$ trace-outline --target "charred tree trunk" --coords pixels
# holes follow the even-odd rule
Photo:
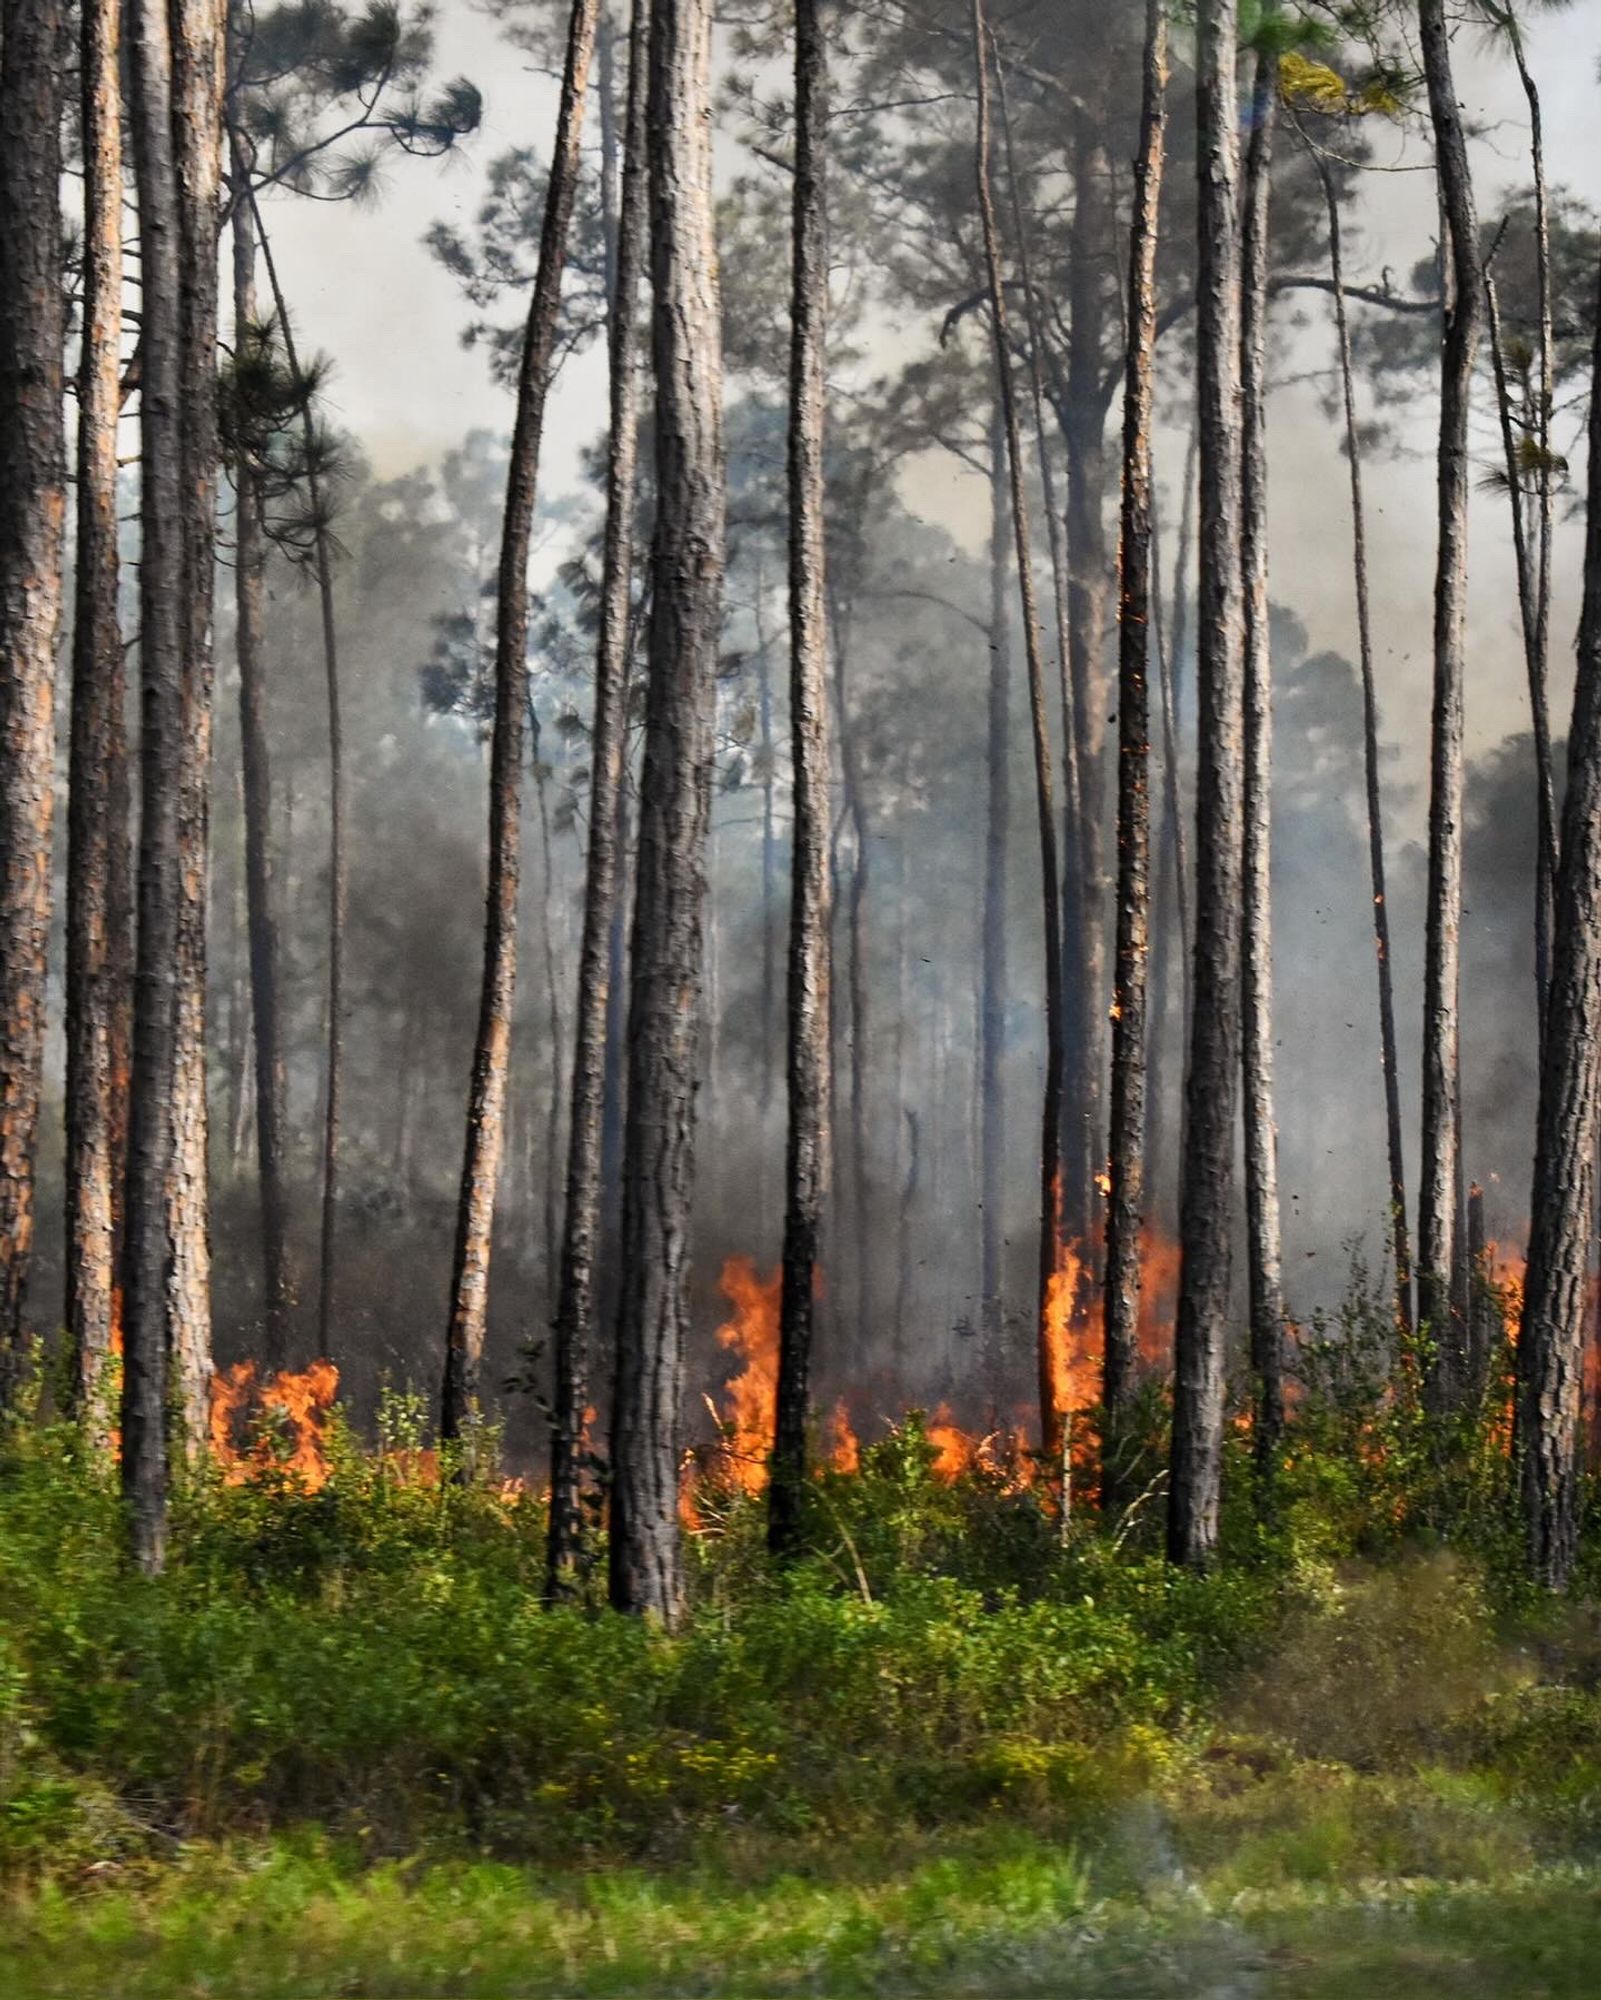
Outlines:
[[[768,1527],[769,1547],[781,1558],[795,1554],[801,1539],[814,1307],[827,1174],[830,1085],[830,982],[829,773],[824,455],[825,451],[828,282],[826,178],[827,58],[819,0],[797,0],[795,36],[795,163],[792,224],[792,322],[788,456],[789,521],[790,699],[794,816],[787,982],[787,1131],[778,1372]]]
[[[549,1599],[572,1589],[582,1550],[584,1427],[596,1303],[593,1272],[600,1241],[606,1116],[620,1111],[620,1078],[608,1077],[608,1026],[620,989],[620,925],[626,820],[622,791],[628,734],[628,663],[632,657],[632,583],[634,579],[634,490],[638,476],[638,303],[646,221],[646,88],[650,71],[650,0],[632,0],[628,37],[628,93],[606,339],[610,369],[610,442],[606,456],[606,533],[600,587],[600,629],[596,637],[588,848],[584,864],[584,917],[578,950],[578,1000],[572,1024],[572,1104],[566,1130],[566,1194],[556,1298],[556,1345],[550,1426],[550,1515],[543,1586]]]
[[[1246,166],[1242,240],[1242,549],[1244,616],[1244,821],[1242,995],[1244,1122],[1251,1362],[1254,1381],[1253,1444],[1258,1474],[1271,1474],[1283,1425],[1285,1311],[1274,1092],[1271,863],[1273,690],[1268,571],[1268,506],[1266,433],[1269,230],[1272,152],[1278,105],[1278,55],[1270,45],[1257,55]]]
[[[1532,643],[1529,650],[1529,678],[1537,761],[1541,885],[1537,909],[1545,919],[1547,942],[1558,859],[1554,775],[1551,755],[1547,692],[1553,544],[1556,506],[1556,466],[1550,433],[1554,410],[1554,337],[1548,190],[1544,148],[1543,113],[1538,89],[1528,65],[1522,32],[1514,12],[1507,13],[1516,66],[1530,112],[1532,181],[1534,197],[1537,301],[1539,313],[1537,443],[1539,455],[1537,486],[1539,504]],[[1541,1001],[1543,1010],[1549,964],[1542,970]]]
[[[568,1080],[561,1009],[553,905],[555,858],[549,806],[549,772],[541,757],[540,730],[534,703],[529,704],[529,729],[540,833],[539,937],[545,992],[549,1082],[544,1121],[543,1230],[542,1249],[547,1273],[559,1273],[561,1230],[558,1184],[563,1150],[561,1124],[563,1086]],[[532,1157],[532,1141],[527,1152]]]
[[[1061,901],[1049,725],[1021,434],[1012,375],[1005,294],[991,184],[990,52],[983,0],[972,0],[977,89],[976,191],[981,221],[997,377],[1008,472],[1032,730],[1044,908],[1046,1058],[1040,1167],[1040,1229],[1036,1310],[1036,1355],[1044,1460],[1049,1469],[1063,1465],[1071,1397],[1064,1356],[1052,1337],[1050,1311],[1058,1263],[1062,1185],[1062,1103],[1063,1057]]]
[[[0,1241],[0,1412],[12,1401],[23,1359],[25,1292],[34,1235],[34,1177],[44,1058],[46,958],[51,899],[55,657],[61,619],[65,468],[59,139],[64,16],[57,0],[6,0],[0,50],[5,116],[0,121],[0,760]]]
[[[1161,186],[1165,161],[1167,33],[1163,0],[1147,0],[1140,122],[1129,251],[1127,357],[1125,371],[1119,617],[1118,887],[1114,981],[1105,1286],[1101,1502],[1110,1511],[1122,1501],[1120,1437],[1136,1361],[1141,1281],[1141,1237],[1145,1208],[1145,1099],[1148,1028],[1147,979],[1150,919],[1149,668],[1153,598],[1152,433],[1156,328],[1156,270]]]
[[[1156,1013],[1152,1023],[1147,1101],[1147,1182],[1159,1205],[1170,1153],[1174,1163],[1183,1143],[1173,1147],[1168,1136],[1171,1095],[1167,1080],[1171,1018],[1176,1014],[1181,1098],[1187,1061],[1192,939],[1188,849],[1185,832],[1179,726],[1181,679],[1188,639],[1189,573],[1194,531],[1194,501],[1199,443],[1199,425],[1192,423],[1186,457],[1170,616],[1163,630],[1160,601],[1156,602],[1163,741],[1163,812],[1156,931],[1152,954],[1152,982]],[[1160,536],[1153,517],[1152,589],[1156,593],[1160,559]]]
[[[1588,518],[1581,627],[1556,897],[1552,980],[1542,1061],[1529,1249],[1518,1362],[1517,1440],[1525,1520],[1526,1558],[1532,1576],[1552,1589],[1563,1589],[1571,1578],[1578,1546],[1580,1425],[1589,1259],[1594,1225],[1597,1127],[1601,1101],[1601,323],[1598,317],[1589,426]]]
[[[564,1220],[558,1280],[551,1441],[551,1494],[546,1589],[552,1599],[570,1592],[582,1554],[584,1430],[596,1306],[595,1267],[601,1233],[606,1126],[620,1111],[618,1082],[609,1075],[610,1025],[620,994],[620,934],[628,675],[632,646],[633,520],[636,488],[639,408],[637,303],[645,250],[649,0],[634,0],[630,19],[627,110],[612,249],[608,326],[610,417],[606,523],[593,727],[592,790],[576,1009]]]
[[[180,262],[180,417],[182,502],[183,728],[180,815],[180,900],[177,981],[177,1067],[171,1113],[175,1125],[169,1190],[171,1403],[186,1455],[196,1455],[206,1437],[212,1358],[207,1075],[207,929],[210,864],[210,788],[214,667],[212,645],[217,497],[218,218],[221,183],[221,107],[224,82],[224,8],[220,0],[175,0],[172,18],[174,155],[178,183]]]
[[[281,1370],[288,1360],[288,1316],[292,1300],[288,1255],[285,1184],[285,1069],[280,1008],[279,959],[271,852],[271,776],[262,652],[265,569],[265,539],[258,479],[243,452],[235,469],[235,554],[236,662],[238,668],[246,907],[263,1284],[263,1366]],[[233,306],[236,344],[256,318],[254,210],[247,196],[250,161],[236,133],[232,139]]]
[[[765,619],[766,577],[759,568],[754,591],[762,768],[761,875],[761,981],[760,1102],[763,1118],[772,1109],[778,990],[778,945],[776,919],[778,865],[776,744],[774,732],[772,641]],[[765,1193],[762,1204],[764,1235],[767,1209]]]
[[[528,567],[544,419],[559,317],[561,283],[578,174],[584,100],[595,35],[598,0],[574,0],[537,268],[521,356],[499,570],[483,981],[472,1068],[441,1401],[440,1434],[446,1440],[460,1439],[476,1411],[487,1317],[494,1206],[503,1151],[511,1021],[515,994],[522,785],[528,691]]]
[[[1067,449],[1066,544],[1068,565],[1069,659],[1079,824],[1069,832],[1066,874],[1075,877],[1064,912],[1064,982],[1072,1072],[1067,1088],[1068,1112],[1079,1128],[1069,1142],[1069,1159],[1084,1159],[1094,1173],[1105,1156],[1105,1123],[1102,1099],[1107,1001],[1105,916],[1107,885],[1103,808],[1106,790],[1104,734],[1108,707],[1103,658],[1110,560],[1105,517],[1107,400],[1103,381],[1108,297],[1103,275],[1116,231],[1110,196],[1110,166],[1103,140],[1087,113],[1078,113],[1072,137],[1074,204],[1068,275],[1068,346],[1063,425]],[[1064,1187],[1063,1230],[1087,1246],[1095,1203],[1093,1180]]]
[[[620,970],[614,951],[621,901],[628,679],[632,647],[632,592],[640,394],[637,319],[647,216],[646,108],[649,64],[650,0],[632,0],[627,107],[608,331],[610,415],[606,521],[593,720],[590,818],[575,1023],[564,1220],[558,1283],[551,1424],[551,1492],[545,1590],[552,1599],[570,1592],[582,1557],[584,1428],[589,1395],[589,1362],[596,1317],[596,1259],[601,1237],[605,1124],[609,1102],[621,1094],[608,1080],[608,1023]]]
[[[846,945],[846,991],[850,1051],[849,1084],[851,1243],[856,1295],[856,1325],[867,1326],[871,1295],[873,1234],[867,1136],[867,1074],[870,1050],[866,927],[871,864],[864,770],[849,700],[851,611],[835,588],[835,575],[827,578],[827,626],[832,642],[834,701],[839,743],[844,822],[850,826],[852,854],[848,890],[844,897]],[[834,1186],[837,1214],[842,1177],[831,1170],[839,1155],[837,1122],[830,1118],[827,1142],[831,1165],[824,1184]],[[830,904],[838,900],[838,843],[837,828],[830,859]],[[837,1068],[830,1062],[830,1103],[838,1094]]]
[[[1087,1214],[1097,1166],[1091,1155],[1092,1129],[1081,1109],[1087,1085],[1081,1039],[1073,1034],[1068,1017],[1073,1003],[1066,984],[1070,967],[1080,966],[1081,948],[1076,939],[1083,925],[1081,874],[1074,860],[1083,818],[1077,745],[1083,729],[1075,708],[1070,667],[1071,629],[1069,570],[1066,531],[1045,425],[1044,326],[1036,282],[1002,62],[997,61],[994,79],[1006,157],[1011,210],[1025,307],[1032,413],[1051,563],[1059,699],[1062,718],[1065,855],[1058,871],[1061,895],[1059,928],[1062,938],[1058,1032],[1062,1070],[1062,1180],[1055,1226],[1060,1233],[1064,1216],[1076,1206]],[[1070,1199],[1065,1191],[1071,1186],[1084,1192]]]
[[[711,0],[654,0],[650,49],[649,134],[658,511],[653,547],[650,652],[631,978],[622,1262],[612,1434],[610,1593],[614,1607],[672,1625],[683,1608],[677,1483],[687,1292],[707,832],[709,823],[713,688],[720,640],[724,537],[721,344],[712,204],[709,89],[712,23]]]
[[[1238,154],[1236,95],[1237,10],[1235,0],[1201,0],[1197,65],[1197,109],[1200,212],[1197,387],[1200,423],[1200,578],[1197,663],[1199,700],[1194,984],[1180,1223],[1182,1262],[1177,1323],[1167,1548],[1171,1560],[1198,1567],[1212,1559],[1218,1528],[1233,1224],[1235,1124],[1241,1049],[1241,907],[1243,840],[1243,668],[1241,634],[1240,508],[1241,463]]]
[[[1010,640],[1008,608],[1008,527],[1004,422],[998,393],[990,437],[990,656],[986,732],[987,800],[979,1012],[978,1114],[980,1225],[980,1327],[986,1378],[985,1392],[993,1409],[999,1393],[1004,1340],[1003,1250],[1005,1131],[1005,1097],[1002,1071],[1007,997],[1007,886],[1010,809],[1009,759],[1010,683]]]
[[[341,1131],[343,1058],[343,958],[348,886],[344,798],[343,747],[332,544],[328,505],[321,478],[321,453],[309,381],[300,364],[285,296],[254,192],[252,210],[290,376],[297,389],[319,600],[329,752],[329,893],[327,923],[326,1031],[319,1270],[318,1347],[323,1355],[332,1352],[337,1272],[338,1170]]]
[[[1467,1260],[1469,1279],[1468,1322],[1468,1397],[1470,1404],[1481,1404],[1488,1385],[1495,1340],[1500,1321],[1493,1290],[1493,1275],[1490,1269],[1486,1233],[1484,1191],[1476,1181],[1469,1184],[1467,1203]]]
[[[1353,566],[1363,707],[1364,762],[1370,872],[1378,986],[1381,1075],[1385,1102],[1389,1183],[1389,1227],[1398,1324],[1406,1336],[1413,1330],[1412,1278],[1384,841],[1379,720],[1371,617],[1361,445],[1355,401],[1352,347],[1343,276],[1341,221],[1335,184],[1321,153],[1309,148],[1321,180],[1329,226],[1331,288],[1333,292],[1350,487],[1353,538]]]
[[[115,0],[85,0],[80,11],[80,83],[84,165],[83,316],[78,382],[77,524],[68,809],[66,1036],[66,1312],[76,1405],[108,1430],[102,1396],[104,1366],[121,1336],[117,1252],[121,1150],[117,1101],[125,1082],[116,1072],[127,1038],[118,1029],[129,974],[126,911],[115,908],[111,883],[128,865],[112,857],[127,841],[125,670],[118,615],[117,427],[120,404],[122,261],[121,11]]]
[[[126,1209],[124,1359],[121,1411],[121,1480],[135,1562],[148,1573],[161,1570],[165,1557],[167,1478],[168,1192],[175,1146],[171,1112],[178,1075],[177,974],[183,891],[180,814],[184,766],[184,668],[182,454],[180,422],[179,198],[173,146],[172,53],[165,0],[134,0],[129,12],[131,136],[138,192],[141,274],[140,816],[137,937]]]
[[[1425,1401],[1437,1415],[1452,1409],[1460,1386],[1462,1331],[1452,1311],[1451,1295],[1460,1195],[1459,1118],[1459,1007],[1462,876],[1464,639],[1469,485],[1468,415],[1482,295],[1477,226],[1465,132],[1454,82],[1444,0],[1419,0],[1420,43],[1436,147],[1436,169],[1449,247],[1451,281],[1445,306],[1438,461],[1438,555],[1434,599],[1434,656],[1423,1045],[1422,1142],[1418,1235],[1419,1320],[1430,1342],[1425,1364]]]
[[[1557,860],[1555,784],[1546,683],[1547,551],[1530,549],[1523,493],[1524,468],[1520,461],[1508,381],[1497,288],[1487,264],[1484,277],[1486,317],[1512,529],[1536,766],[1537,891],[1535,905],[1536,990],[1541,1034],[1550,979],[1551,911]]]

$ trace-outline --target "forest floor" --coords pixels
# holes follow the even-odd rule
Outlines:
[[[390,1865],[353,1874],[306,1850],[198,1852],[154,1880],[75,1893],[58,1886],[11,1909],[0,1942],[0,1986],[12,2000],[176,2000],[189,1995],[244,2000],[513,2000],[677,2000],[781,2000],[781,1996],[889,1996],[894,2000],[1051,1995],[1101,2000],[1426,2000],[1592,2000],[1601,1964],[1601,1873],[1575,1868],[1535,1870],[1492,1882],[1330,1881],[1252,1893],[1193,1879],[1107,1894],[1071,1851],[1019,1840],[1004,1858],[953,1857],[851,1883],[788,1872],[757,1883],[705,1871],[664,1876],[625,1869],[561,1879],[496,1864]]]
[[[685,1622],[669,1636],[591,1602],[544,1606],[542,1508],[514,1484],[444,1478],[403,1441],[375,1451],[336,1429],[317,1484],[269,1462],[179,1485],[166,1573],[130,1572],[117,1491],[101,1457],[64,1424],[0,1439],[0,1995],[6,2000],[793,2000],[1068,2000],[1581,2000],[1601,1993],[1601,1536],[1588,1531],[1576,1590],[1554,1601],[1522,1582],[1498,1435],[1453,1460],[1401,1418],[1304,1405],[1266,1516],[1236,1445],[1222,1560],[1204,1576],[1165,1563],[1156,1521],[1073,1520],[1001,1469],[942,1478],[919,1420],[866,1447],[857,1471],[819,1476],[812,1552],[782,1575],[767,1564],[761,1503],[735,1488],[698,1487]]]

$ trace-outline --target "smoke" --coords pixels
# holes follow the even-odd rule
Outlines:
[[[338,1366],[358,1415],[370,1415],[382,1381],[437,1384],[479,962],[487,768],[474,722],[428,711],[421,681],[441,619],[484,620],[510,398],[456,342],[465,313],[452,281],[420,244],[423,218],[473,216],[490,159],[549,130],[550,82],[510,65],[492,22],[461,0],[438,12],[439,66],[487,80],[485,124],[460,163],[397,166],[386,205],[360,212],[289,199],[276,204],[275,243],[304,338],[334,355],[330,413],[362,454],[340,494],[338,604],[352,778],[347,1121]],[[984,704],[989,665],[988,485],[953,451],[922,449],[835,505],[835,640],[846,722],[861,760],[866,842],[836,827],[834,1191],[827,1250],[819,1402],[849,1390],[866,1420],[907,1403],[1026,1404],[1031,1386],[1043,974],[1030,755],[1020,660],[1013,677],[1006,1036],[1005,1349],[989,1382],[979,1358],[976,1044],[985,821]],[[1340,1297],[1353,1239],[1380,1262],[1387,1191],[1344,456],[1327,404],[1334,342],[1326,298],[1308,293],[1276,305],[1270,468],[1277,738],[1274,870],[1280,1131],[1290,1309],[1303,1320]],[[789,818],[781,410],[743,379],[731,385],[732,554],[714,815],[690,1410],[724,1372],[716,1275],[729,1255],[776,1261],[782,1215],[784,951]],[[536,577],[554,619],[534,665],[549,849],[536,786],[529,786],[519,1007],[486,1383],[499,1385],[543,1342],[554,1302],[549,1220],[559,1171],[582,878],[588,705],[582,604],[556,572],[599,518],[584,463],[601,405],[598,353],[570,363],[553,398]],[[1463,1069],[1466,1170],[1492,1187],[1491,1234],[1522,1231],[1533,1118],[1533,777],[1504,498],[1481,492],[1473,505]],[[308,1359],[313,1322],[327,875],[327,769],[317,612],[308,579],[275,558],[267,620],[277,891],[284,930],[294,1248],[300,1295],[296,1360]],[[1425,373],[1368,469],[1406,1130],[1414,1170],[1433,532],[1432,404]],[[260,1334],[235,685],[227,608],[220,613],[210,1023],[217,1345],[223,1363],[254,1353]],[[1354,278],[1409,272],[1436,228],[1420,148],[1397,140],[1361,180],[1346,256]],[[1601,39],[1601,0],[1590,0],[1532,33],[1557,177],[1601,195],[1584,52]],[[1463,91],[1486,128],[1481,207],[1524,178],[1516,82],[1470,58]],[[1158,457],[1169,584],[1188,431],[1183,335],[1169,343]],[[47,1111],[35,1317],[50,1324],[59,1301],[60,1103]],[[861,323],[851,391],[935,347],[938,318]],[[1171,1227],[1182,1026],[1170,995],[1163,1053],[1169,1086],[1154,1219]],[[1577,528],[1558,535],[1555,635],[1574,623]],[[538,1404],[509,1401],[513,1455],[537,1448]],[[865,863],[859,976],[853,1001],[850,884]],[[1556,645],[1551,699],[1560,735],[1570,669]],[[553,1016],[542,963],[546,926],[557,977]]]

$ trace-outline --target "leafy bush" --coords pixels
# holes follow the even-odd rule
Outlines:
[[[807,1558],[780,1576],[765,1560],[761,1501],[709,1487],[697,1496],[705,1530],[690,1540],[691,1615],[671,1638],[591,1604],[542,1606],[543,1506],[493,1473],[493,1439],[474,1441],[474,1480],[428,1461],[397,1405],[374,1452],[334,1429],[328,1482],[314,1493],[270,1471],[235,1485],[206,1472],[179,1482],[167,1574],[147,1580],[124,1567],[118,1495],[107,1467],[67,1424],[12,1433],[0,1464],[0,1873],[71,1872],[194,1839],[261,1835],[316,1821],[371,1855],[459,1850],[560,1862],[591,1855],[673,1862],[711,1838],[822,1843],[1001,1825],[1077,1840],[1139,1798],[1193,1799],[1227,1819],[1239,1795],[1284,1793],[1303,1818],[1320,1786],[1304,1772],[1471,1774],[1519,1818],[1587,1825],[1601,1787],[1601,1709],[1582,1683],[1601,1646],[1539,1628],[1490,1560],[1405,1556],[1427,1526],[1396,1519],[1384,1452],[1402,1453],[1412,1414],[1351,1384],[1307,1391],[1268,1510],[1253,1505],[1247,1436],[1231,1438],[1223,1563],[1207,1576],[1175,1571],[1147,1546],[1145,1528],[1079,1511],[1067,1523],[1014,1466],[938,1479],[926,1430],[915,1417],[863,1451],[860,1470],[816,1482]],[[1436,1798],[1416,1823],[1468,1825],[1471,1810]],[[1525,1715],[1507,1693],[1541,1677],[1555,1683]],[[1546,1730],[1571,1736],[1571,1754],[1555,1760]]]

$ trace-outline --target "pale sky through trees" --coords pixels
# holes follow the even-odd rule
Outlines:
[[[437,75],[467,74],[484,92],[483,127],[444,162],[388,161],[377,211],[280,199],[270,208],[304,339],[337,362],[327,405],[384,475],[434,460],[475,426],[509,432],[512,398],[491,380],[484,352],[464,352],[458,339],[467,311],[451,276],[428,254],[422,235],[435,218],[470,224],[488,163],[511,146],[531,143],[548,159],[556,91],[469,0],[444,0],[437,13]],[[1270,417],[1274,596],[1307,624],[1312,649],[1354,647],[1345,542],[1348,531],[1337,427],[1323,412],[1326,384],[1284,380],[1331,365],[1332,331],[1323,301],[1304,294],[1274,308],[1279,326],[1296,314],[1305,327],[1279,358]],[[1429,582],[1432,564],[1432,396],[1419,380],[1415,421],[1396,434],[1405,451],[1373,479],[1372,557],[1386,735],[1422,742],[1428,707]],[[1469,746],[1482,747],[1525,725],[1511,548],[1499,496],[1478,493],[1471,584]],[[1534,16],[1529,35],[1531,65],[1542,90],[1552,182],[1601,205],[1601,150],[1595,143],[1595,80],[1601,52],[1601,0],[1582,0],[1563,13]],[[1387,267],[1398,289],[1434,239],[1434,191],[1424,144],[1400,134],[1375,136],[1375,165],[1403,171],[1366,173],[1346,255],[1352,281],[1376,281]],[[1480,134],[1475,150],[1482,213],[1493,213],[1498,191],[1527,181],[1526,112],[1514,69],[1462,37],[1457,58],[1468,111]],[[597,344],[561,381],[552,400],[543,497],[547,503],[572,485],[580,448],[594,439],[604,410],[604,359]],[[942,455],[918,466],[918,506],[971,544],[982,532],[987,501],[977,482]],[[1560,529],[1553,659],[1555,716],[1564,716],[1576,601],[1578,532],[1570,520]],[[1169,428],[1158,437],[1157,468],[1171,526],[1183,439]],[[1397,831],[1415,831],[1422,789],[1400,807]],[[907,328],[908,343],[926,345],[933,329]],[[734,141],[719,133],[724,168]]]

